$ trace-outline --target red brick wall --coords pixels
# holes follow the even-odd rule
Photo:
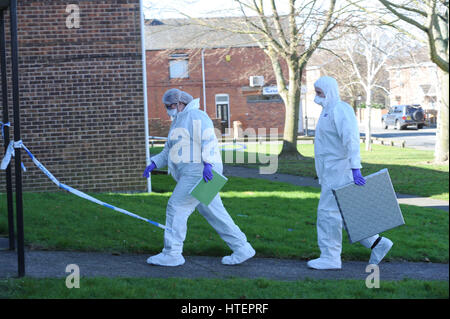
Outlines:
[[[150,120],[149,118],[149,134],[150,136],[161,137],[167,137],[170,129],[171,123],[172,123],[170,119],[151,118]]]
[[[145,164],[145,140],[142,77],[139,0],[84,1],[80,0],[18,0],[18,21],[21,124],[21,137],[24,143],[42,164],[63,183],[83,191],[145,191],[146,180],[141,177]],[[28,170],[23,176],[24,191],[58,190],[56,186],[32,163],[26,153],[22,152],[23,161]],[[66,27],[67,4],[77,4],[80,9],[80,29]],[[10,117],[12,122],[12,99],[9,95]],[[9,26],[9,13],[4,18]],[[9,56],[10,49],[8,41],[7,51]],[[3,172],[0,180],[5,181]],[[9,27],[7,33],[9,41]]]
[[[284,103],[248,103],[242,87],[249,87],[249,76],[263,75],[265,79],[265,86],[276,84],[269,58],[264,53],[259,47],[245,47],[243,48],[211,49],[205,49],[204,56],[205,63],[206,97],[207,113],[212,118],[216,117],[215,94],[228,94],[230,106],[230,127],[233,128],[233,121],[241,121],[243,129],[252,128],[256,130],[260,128],[278,128],[281,135],[284,125]],[[201,61],[201,49],[196,50],[160,51],[147,51],[147,69],[149,106],[149,118],[168,118],[161,100],[163,94],[169,88],[176,87],[188,92],[195,97],[200,97],[201,110],[204,107]],[[173,53],[187,53],[189,57],[189,79],[169,79],[169,56]],[[230,57],[229,61],[225,58]]]

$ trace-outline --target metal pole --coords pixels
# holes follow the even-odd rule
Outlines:
[[[203,100],[204,110],[205,114],[207,112],[206,105],[206,95],[205,78],[205,68],[204,63],[205,65],[204,58],[204,53],[205,49],[203,47],[201,52],[202,70],[202,75],[203,93]]]
[[[1,63],[1,70],[3,113],[3,123],[9,123],[8,106],[8,95],[7,74],[6,51],[5,29],[4,18],[4,11],[2,8],[0,16],[0,45],[1,51],[0,55]],[[7,202],[8,218],[9,240],[9,250],[15,250],[14,218],[13,205],[12,179],[11,166],[9,165],[6,170],[6,182]],[[9,130],[9,126],[4,126],[4,141],[5,153],[10,141]]]
[[[10,9],[11,48],[12,76],[13,99],[14,121],[14,140],[18,142],[21,138],[20,129],[19,79],[18,72],[19,72],[18,65],[18,46],[17,23],[17,0],[11,0]],[[18,268],[18,276],[22,278],[25,274],[24,238],[23,213],[22,184],[21,152],[20,148],[15,148],[15,169],[16,203],[17,235]]]
[[[305,134],[307,137],[309,133],[308,132],[308,124],[307,109],[307,98],[305,93],[305,125],[306,131],[305,129]]]
[[[151,161],[150,159],[149,136],[148,110],[147,75],[146,65],[147,63],[146,59],[145,28],[145,21],[143,0],[140,0],[140,18],[141,40],[142,62],[143,86],[144,107],[145,139],[146,165],[150,165]],[[147,192],[152,193],[151,174],[149,174],[149,178],[147,180]]]

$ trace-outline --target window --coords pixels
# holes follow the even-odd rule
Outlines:
[[[247,97],[247,103],[257,103],[266,102],[277,103],[281,103],[283,102],[280,95],[250,95],[248,96]]]
[[[170,72],[170,78],[188,78],[188,60],[172,60],[169,62]]]
[[[218,94],[215,96],[216,102],[216,104],[221,102],[228,103],[229,101],[229,95],[227,94]]]
[[[171,79],[176,78],[187,78],[189,77],[188,66],[188,62],[189,62],[187,54],[173,54],[170,56],[169,65],[169,74]]]

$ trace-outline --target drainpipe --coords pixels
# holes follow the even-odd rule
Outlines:
[[[205,74],[204,57],[204,53],[205,49],[203,48],[201,52],[202,66],[202,72],[203,90],[203,97],[204,111],[206,114],[206,98],[205,81]]]
[[[148,113],[147,81],[146,62],[145,30],[145,24],[144,11],[143,0],[140,0],[140,14],[141,36],[141,41],[142,61],[143,83],[144,110],[145,128],[145,139],[146,161],[146,166],[150,165],[150,161],[149,138]],[[151,180],[151,173],[150,176],[147,180],[147,192],[152,193]]]

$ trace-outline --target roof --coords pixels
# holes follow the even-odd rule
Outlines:
[[[419,68],[426,67],[437,68],[437,66],[435,63],[431,62],[421,62],[419,63],[412,63],[399,65],[388,67],[387,70],[394,70],[408,68]]]
[[[158,20],[154,19],[145,21],[146,50],[183,49],[208,48],[250,47],[254,47],[258,45],[254,38],[250,35],[250,31],[243,18],[236,17],[226,18],[188,19],[170,19]],[[232,32],[239,30],[241,33]]]

